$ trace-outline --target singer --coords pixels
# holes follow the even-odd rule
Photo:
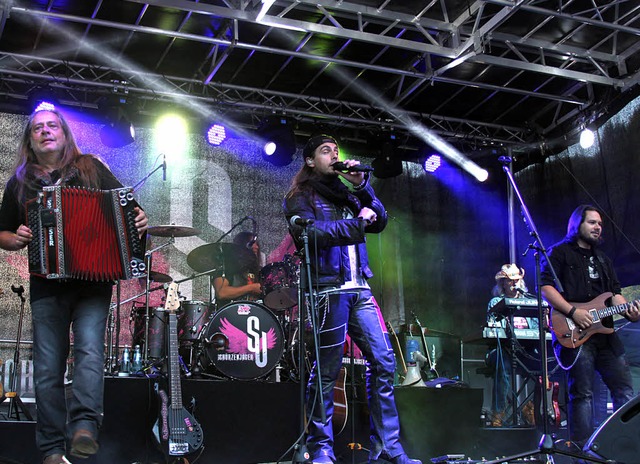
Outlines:
[[[318,293],[318,318],[322,325],[318,327],[320,343],[322,395],[316,395],[316,368],[314,363],[307,389],[308,447],[313,463],[335,463],[336,459],[331,420],[334,407],[333,392],[342,363],[343,347],[348,333],[365,356],[369,366],[367,379],[369,408],[372,427],[369,463],[420,464],[419,460],[409,459],[400,442],[399,420],[394,398],[393,385],[395,366],[395,358],[381,313],[367,282],[372,275],[368,262],[365,233],[382,233],[387,223],[387,212],[369,183],[369,174],[350,169],[344,172],[333,169],[339,157],[338,141],[327,135],[317,135],[310,138],[303,150],[303,165],[295,176],[290,190],[285,197],[283,207],[290,233],[299,249],[303,246],[300,236],[304,228],[295,217],[314,221],[307,226],[309,235],[312,284]],[[318,407],[311,403],[316,398],[324,404],[327,422],[323,423]],[[360,164],[353,160],[344,160],[345,167],[351,168]]]
[[[30,297],[33,327],[33,350],[35,391],[38,408],[37,413],[36,442],[44,457],[44,464],[67,464],[67,437],[71,438],[70,455],[83,459],[98,452],[97,438],[103,416],[104,346],[106,324],[112,292],[112,282],[93,282],[70,279],[63,281],[48,280],[37,276],[30,276]],[[17,168],[5,187],[0,214],[0,248],[12,251],[23,249],[33,238],[33,233],[26,225],[25,200],[36,197],[43,186],[56,184],[104,189],[119,188],[123,186],[105,165],[96,156],[82,153],[67,122],[58,110],[42,110],[32,114],[24,131],[18,151]],[[69,349],[69,333],[71,328],[74,335],[74,353],[75,373],[72,384],[73,394],[66,399],[64,377]],[[141,235],[145,232],[148,220],[143,210],[136,206],[135,226]]]

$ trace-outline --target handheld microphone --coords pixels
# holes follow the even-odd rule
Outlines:
[[[306,219],[296,215],[296,216],[291,217],[290,221],[289,221],[291,225],[305,226],[310,225],[314,223],[314,219]]]
[[[361,164],[352,166],[351,167],[347,167],[344,162],[338,161],[331,165],[334,170],[342,172],[373,172],[374,168],[370,166]]]
[[[166,159],[166,155],[163,154],[163,181],[166,181],[167,167]]]

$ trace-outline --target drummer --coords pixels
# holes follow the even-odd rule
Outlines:
[[[240,232],[235,236],[233,241],[238,247],[239,252],[237,258],[240,265],[238,269],[238,263],[230,263],[234,265],[229,267],[237,270],[231,275],[227,274],[223,269],[219,274],[214,274],[213,286],[214,286],[217,307],[221,308],[231,302],[237,300],[258,301],[261,297],[261,286],[259,282],[259,273],[265,259],[265,255],[260,250],[260,246],[256,236],[251,232]]]

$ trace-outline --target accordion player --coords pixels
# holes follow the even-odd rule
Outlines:
[[[146,276],[146,268],[144,258],[145,250],[135,226],[135,202],[132,188],[126,187],[109,190],[100,190],[81,187],[45,186],[36,198],[27,201],[26,209],[29,228],[33,231],[34,238],[28,245],[29,273],[49,279],[77,279],[99,282],[129,279]]]

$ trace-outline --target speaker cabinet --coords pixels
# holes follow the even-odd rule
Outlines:
[[[640,450],[640,396],[636,396],[612,415],[597,429],[584,446],[583,451],[601,459],[612,460],[619,464],[633,464],[639,462]]]

